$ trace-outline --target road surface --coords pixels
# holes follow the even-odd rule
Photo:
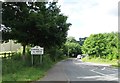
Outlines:
[[[102,64],[97,64],[85,62],[83,62],[80,60],[78,60],[74,58],[69,58],[69,59],[59,62],[52,68],[50,69],[46,75],[46,76],[39,80],[40,81],[44,82],[45,81],[49,82],[47,83],[52,83],[54,82],[52,81],[57,81],[53,83],[58,83],[56,82],[62,83],[89,83],[87,82],[94,83],[92,82],[97,83],[97,82],[104,83],[102,82],[107,83],[118,83],[118,70],[117,68],[113,68],[108,65],[103,64],[101,65]]]

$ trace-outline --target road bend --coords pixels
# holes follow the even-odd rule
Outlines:
[[[41,82],[41,83],[45,82],[46,83],[46,82],[51,83],[119,83],[118,80],[118,69],[105,64],[98,64],[86,62],[82,62],[81,60],[74,58],[69,58],[69,59],[61,61],[62,62],[59,62],[47,72],[46,76],[41,79],[38,81],[36,82]]]

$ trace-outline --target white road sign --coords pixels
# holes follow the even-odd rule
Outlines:
[[[44,53],[44,48],[43,48],[39,46],[34,46],[36,47],[31,48],[31,55],[40,55]]]

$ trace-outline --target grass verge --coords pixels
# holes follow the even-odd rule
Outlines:
[[[33,81],[33,80],[36,80],[39,79],[40,77],[44,76],[45,70],[39,68],[34,68],[34,67],[26,67],[26,68],[23,68],[17,72],[14,73],[6,74],[6,75],[3,75],[3,83],[5,83],[6,81]],[[5,82],[4,81],[5,81]]]
[[[37,80],[43,77],[46,73],[54,64],[58,62],[59,61],[54,62],[48,57],[50,56],[45,55],[47,56],[44,56],[43,60],[44,58],[44,60],[42,65],[39,64],[38,66],[38,64],[34,66],[31,66],[31,65],[30,61],[26,62],[28,63],[24,62],[18,58],[18,57],[14,59],[15,58],[9,59],[3,59],[2,68],[3,72],[2,70],[3,77],[2,75],[2,80],[3,82],[1,83],[5,83],[11,81],[11,82],[15,82],[15,83],[19,81],[24,81],[26,83],[26,82],[28,83],[28,82]]]
[[[102,64],[108,64],[114,67],[120,67],[120,63],[119,65],[116,59],[112,60],[105,59],[99,58],[92,58],[86,57],[81,60],[84,62],[92,62]]]

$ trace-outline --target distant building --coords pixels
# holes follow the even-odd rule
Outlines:
[[[17,43],[16,42],[15,44],[13,40],[9,40],[9,42],[0,44],[0,52],[9,51],[16,51],[21,48],[21,44]]]

